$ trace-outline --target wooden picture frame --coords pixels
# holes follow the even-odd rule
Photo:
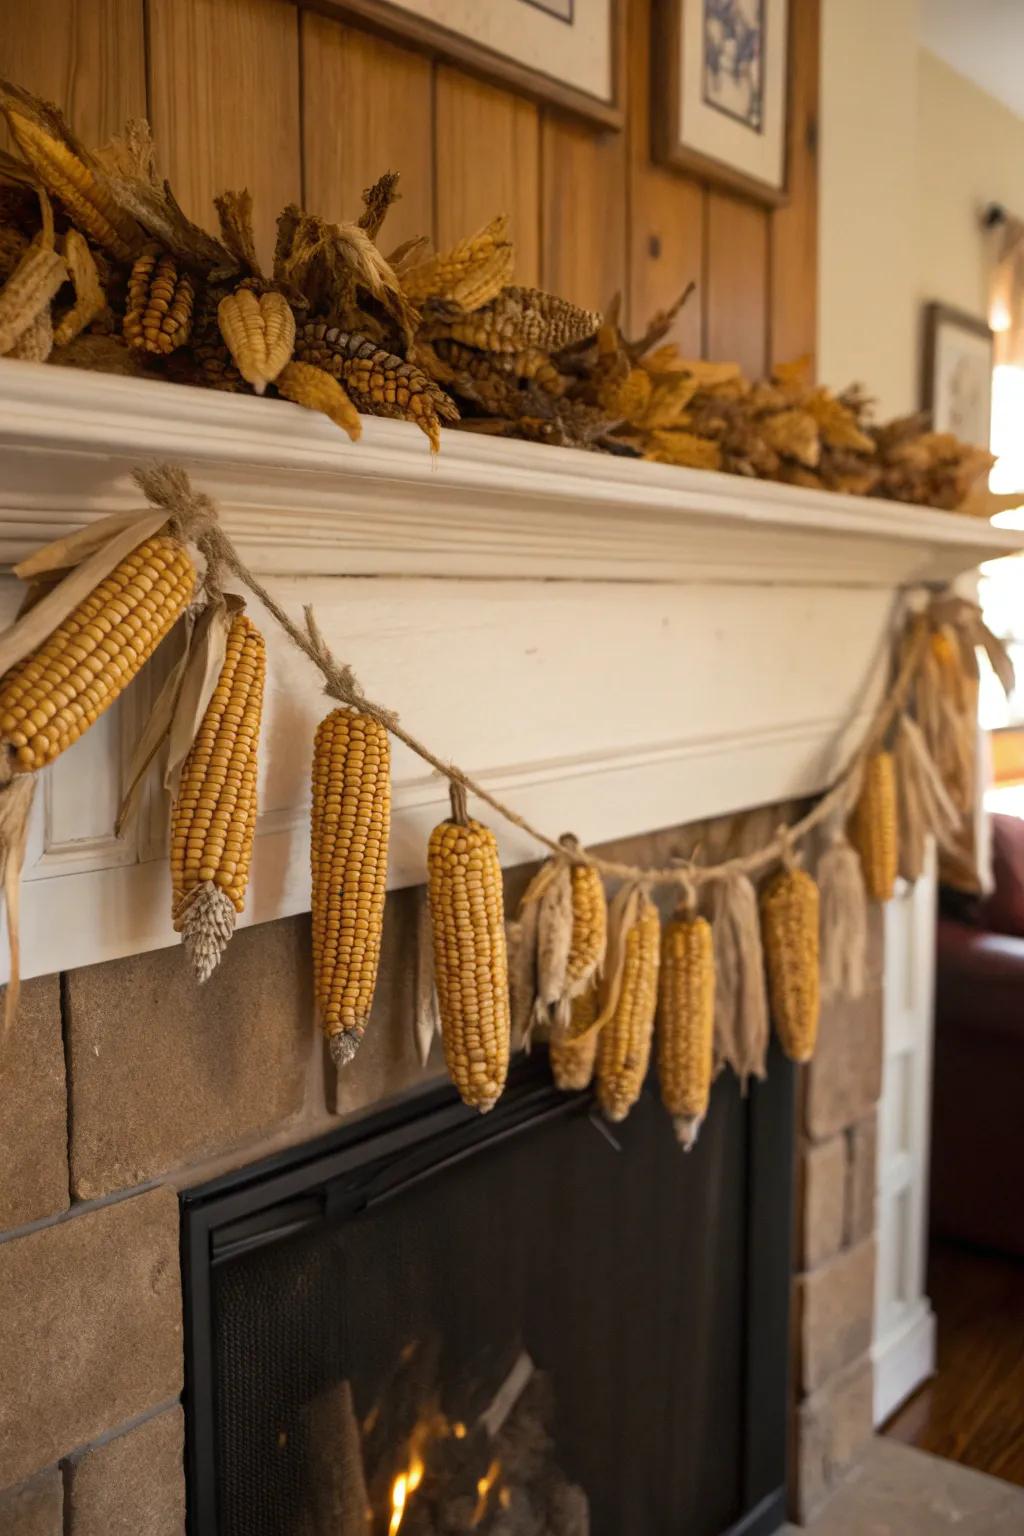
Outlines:
[[[762,31],[773,41],[781,19],[782,41],[762,69],[762,113],[771,118],[754,131],[765,142],[760,157],[778,164],[778,178],[766,179],[723,155],[710,153],[684,140],[682,122],[686,106],[688,33],[698,21],[706,27],[708,0],[654,0],[652,50],[654,76],[652,94],[652,144],[659,162],[771,208],[787,203],[792,117],[791,97],[795,40],[791,0],[752,0],[760,9]],[[699,109],[718,107],[705,97]],[[723,107],[723,116],[735,116]],[[745,133],[749,125],[740,123]]]
[[[618,130],[624,126],[626,65],[625,52],[626,0],[606,0],[608,9],[610,94],[606,99],[522,63],[459,32],[409,10],[396,0],[293,0],[300,7],[340,21],[347,21],[435,58],[450,62],[487,81],[512,89],[533,100],[607,129]],[[516,0],[523,5],[545,10],[544,0]],[[571,11],[591,0],[563,0]],[[442,7],[446,0],[434,0]],[[490,6],[499,0],[485,0]]]
[[[922,359],[921,390],[922,408],[931,414],[935,431],[952,432],[963,440],[987,448],[990,440],[992,396],[992,376],[994,365],[994,334],[985,319],[942,303],[935,302],[925,305]]]

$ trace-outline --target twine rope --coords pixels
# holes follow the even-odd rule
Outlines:
[[[204,583],[210,596],[220,591],[227,576],[232,576],[258,600],[294,644],[323,675],[325,696],[377,719],[392,735],[449,781],[454,820],[466,819],[466,795],[471,794],[551,853],[572,863],[590,866],[608,878],[641,883],[644,887],[675,886],[688,903],[699,888],[738,875],[757,876],[774,864],[793,857],[794,846],[834,816],[839,823],[856,801],[866,758],[880,748],[908,698],[928,642],[928,625],[922,616],[913,621],[894,680],[877,709],[870,728],[829,789],[798,821],[780,828],[772,840],[753,852],[712,866],[677,860],[667,866],[644,867],[608,859],[580,846],[574,836],[551,837],[452,762],[444,760],[402,725],[398,713],[367,697],[350,665],[336,660],[318,626],[311,605],[303,608],[304,628],[297,625],[244,562],[220,524],[215,503],[209,496],[194,490],[184,469],[170,463],[135,471],[135,480],[152,505],[167,511],[169,529],[198,548],[206,561]]]

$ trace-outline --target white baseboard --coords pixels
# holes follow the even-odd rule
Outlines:
[[[936,1349],[935,1318],[927,1298],[923,1298],[900,1324],[874,1343],[872,1350],[874,1373],[874,1422],[877,1428],[927,1379],[934,1374]]]

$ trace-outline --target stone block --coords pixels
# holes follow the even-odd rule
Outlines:
[[[0,1536],[64,1536],[63,1501],[63,1485],[60,1469],[53,1467],[24,1484],[0,1493]]]
[[[805,1395],[817,1391],[833,1376],[867,1352],[871,1343],[874,1305],[875,1243],[869,1240],[852,1249],[845,1251],[821,1267],[798,1278],[796,1287],[800,1349],[800,1384]]]
[[[815,1141],[825,1140],[870,1114],[881,1093],[883,1046],[882,992],[880,985],[874,985],[861,999],[839,999],[823,1007],[816,1052],[804,1075],[803,1110],[805,1132]]]
[[[67,976],[72,1188],[76,1198],[87,1199],[140,1183],[274,1129],[300,1110],[314,1037],[308,917],[296,917],[237,931],[218,968],[204,987],[197,986],[181,946],[71,971]]]
[[[800,1523],[807,1523],[826,1501],[838,1482],[847,1472],[870,1442],[873,1432],[873,1374],[870,1358],[863,1357],[802,1403],[798,1411],[795,1514]]]
[[[837,1136],[826,1142],[804,1146],[801,1159],[799,1227],[801,1234],[800,1267],[806,1270],[814,1269],[836,1255],[843,1243],[847,1176],[847,1148],[844,1136]]]
[[[0,1487],[20,1481],[122,1423],[177,1397],[182,1383],[182,1340],[177,1199],[171,1190],[162,1188],[72,1217],[0,1245],[0,1359],[3,1363],[3,1389],[0,1393]]]
[[[4,1061],[0,1077],[0,1230],[13,1228],[60,1212],[68,1208],[67,1108],[58,975],[29,980],[23,984],[18,1017],[3,1046]],[[0,988],[0,1007],[2,1011],[6,988]]]
[[[183,1536],[185,1517],[185,1496],[183,1466],[183,1413],[176,1406],[77,1458],[69,1468],[70,1536]]]
[[[855,1245],[874,1232],[876,1223],[877,1133],[877,1116],[872,1114],[847,1131],[847,1165],[844,1242],[849,1246]]]

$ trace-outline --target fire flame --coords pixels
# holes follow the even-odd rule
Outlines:
[[[419,1454],[415,1453],[407,1471],[398,1474],[392,1483],[391,1496],[392,1511],[387,1536],[396,1536],[401,1525],[408,1500],[421,1484],[425,1469],[424,1463]]]
[[[501,1466],[499,1461],[493,1460],[484,1476],[478,1480],[477,1488],[478,1497],[471,1524],[474,1529],[480,1524],[486,1514],[490,1493],[501,1474]]]

